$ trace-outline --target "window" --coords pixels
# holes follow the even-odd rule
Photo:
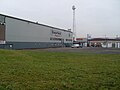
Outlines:
[[[72,39],[66,39],[66,41],[71,41],[72,43]]]
[[[63,40],[60,38],[50,38],[50,40],[59,41]]]
[[[5,22],[5,16],[0,15],[0,24],[4,24]]]

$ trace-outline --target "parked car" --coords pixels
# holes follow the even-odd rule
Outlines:
[[[73,48],[81,48],[83,47],[78,44],[74,44],[70,47]]]

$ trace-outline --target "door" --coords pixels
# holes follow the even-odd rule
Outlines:
[[[61,42],[63,48],[64,46],[64,39],[61,39]]]
[[[0,41],[5,41],[5,25],[0,24]]]

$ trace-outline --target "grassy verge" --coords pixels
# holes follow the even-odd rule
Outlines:
[[[120,90],[120,55],[110,54],[104,55],[100,54],[91,54],[71,53],[50,52],[30,51],[26,51],[6,50],[0,50],[0,90]]]

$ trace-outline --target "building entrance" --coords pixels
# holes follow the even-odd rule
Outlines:
[[[5,25],[0,24],[0,44],[3,44],[5,40]]]

